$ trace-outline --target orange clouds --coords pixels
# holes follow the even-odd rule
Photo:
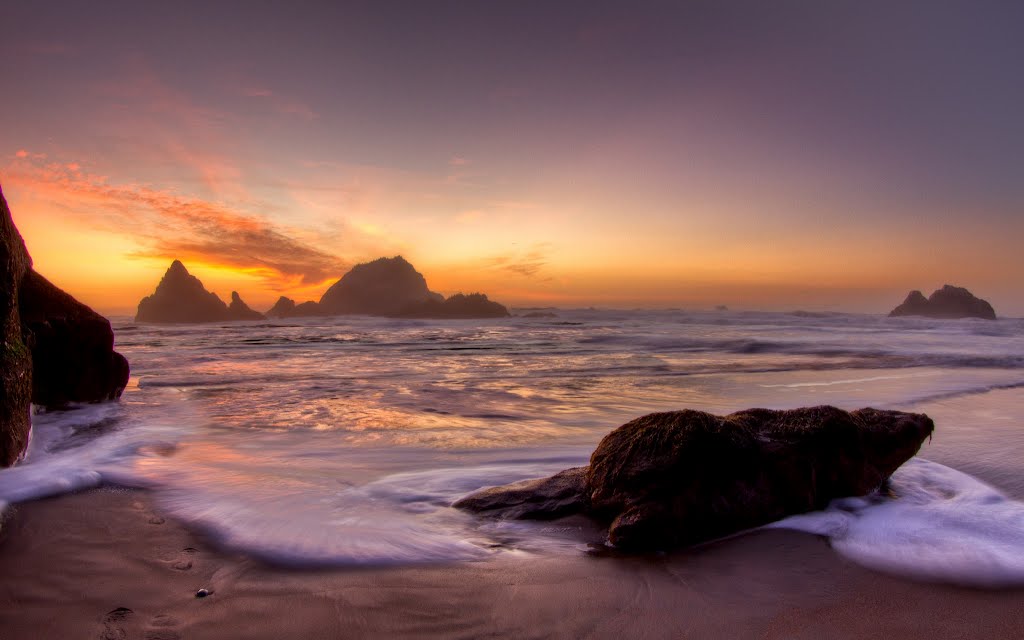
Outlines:
[[[270,222],[258,214],[223,203],[181,196],[169,191],[138,184],[112,185],[106,177],[85,172],[79,163],[48,162],[37,154],[19,152],[5,170],[5,178],[10,186],[32,193],[36,199],[62,209],[67,215],[106,232],[129,236],[142,246],[141,256],[170,259],[176,258],[250,272],[283,289],[320,284],[344,272],[345,263],[335,255],[295,238],[290,230]]]

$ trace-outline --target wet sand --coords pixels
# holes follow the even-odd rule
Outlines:
[[[0,529],[0,639],[31,638],[340,638],[499,637],[522,638],[711,638],[819,639],[836,638],[1024,638],[1024,591],[984,591],[914,582],[868,571],[838,556],[818,537],[787,531],[762,531],[677,554],[643,557],[545,556],[510,554],[482,562],[414,567],[303,570],[275,568],[223,549],[156,512],[145,491],[100,489],[14,506]],[[193,595],[202,587],[214,592],[201,600]]]

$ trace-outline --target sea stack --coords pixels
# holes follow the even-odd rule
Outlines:
[[[440,294],[429,290],[425,278],[402,255],[391,258],[380,258],[368,263],[358,264],[327,290],[321,299],[317,311],[323,315],[352,314],[415,318],[488,318],[509,316],[508,310],[502,305],[489,299],[482,293],[456,294],[447,299]],[[300,311],[303,305],[299,305],[295,312]]]
[[[910,291],[904,302],[890,312],[889,317],[912,316],[920,316],[945,319],[976,318],[995,320],[996,315],[992,306],[986,301],[976,297],[965,288],[952,286],[947,284],[933,292],[929,298],[925,298],[919,290]]]
[[[158,285],[154,293],[140,301],[135,319],[136,322],[160,323],[192,323],[224,321],[231,319],[227,305],[215,294],[206,290],[199,279],[191,275],[179,260],[174,260]]]
[[[442,302],[444,297],[429,290],[425,278],[412,265],[401,256],[390,258],[380,258],[371,262],[356,265],[324,293],[319,303],[324,314],[359,314],[385,316],[398,315],[408,308],[431,301]]]
[[[95,402],[118,398],[128,382],[129,368],[127,360],[113,349],[114,335],[107,320],[33,271],[32,263],[0,189],[0,333],[3,339],[0,368],[0,466],[9,466],[21,456],[27,444],[30,425],[30,408],[32,403],[48,408],[60,408],[71,402]]]
[[[916,454],[935,427],[926,415],[867,408],[850,412],[827,406],[787,410],[749,409],[722,417],[691,410],[651,414],[622,425],[604,438],[592,454],[589,466],[566,470],[550,478],[485,489],[456,502],[455,507],[500,518],[550,519],[581,512],[608,526],[608,540],[617,547],[634,550],[657,550],[707,541],[774,521],[789,515],[823,508],[834,498],[865,495],[878,488],[901,465]]]
[[[288,318],[318,316],[324,315],[321,310],[319,304],[313,301],[309,301],[298,304],[293,300],[282,295],[270,310],[266,311],[266,316],[272,318]]]
[[[231,302],[228,307],[228,319],[241,321],[248,320],[262,320],[266,319],[265,315],[252,309],[244,302],[236,291],[232,291],[231,296]]]

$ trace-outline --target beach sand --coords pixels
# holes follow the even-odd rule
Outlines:
[[[147,492],[106,488],[17,505],[6,516],[0,534],[0,639],[33,638],[401,638],[405,637],[616,638],[929,638],[1024,638],[1024,591],[986,591],[915,582],[868,571],[835,554],[822,538],[790,531],[761,531],[680,553],[642,557],[554,556],[507,554],[482,562],[430,566],[304,570],[275,568],[218,547],[209,540],[158,514]],[[194,597],[200,587],[214,592],[206,598]]]

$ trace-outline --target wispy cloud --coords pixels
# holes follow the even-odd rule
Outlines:
[[[490,268],[526,278],[548,280],[550,277],[544,277],[543,271],[549,260],[547,256],[552,247],[549,243],[539,243],[532,245],[529,249],[522,251],[514,251],[493,257],[486,261]]]
[[[314,120],[319,116],[314,110],[302,101],[282,95],[268,88],[259,86],[250,86],[240,90],[243,96],[263,102],[268,108],[277,113],[293,116],[306,120]]]
[[[67,214],[113,233],[128,235],[144,246],[139,256],[194,261],[248,271],[261,276],[278,288],[317,284],[337,277],[347,265],[340,258],[296,237],[300,234],[269,221],[257,213],[228,203],[209,201],[139,184],[111,184],[106,177],[88,173],[76,162],[49,162],[38,154],[18,152],[7,165],[3,174],[8,182],[64,209]]]

